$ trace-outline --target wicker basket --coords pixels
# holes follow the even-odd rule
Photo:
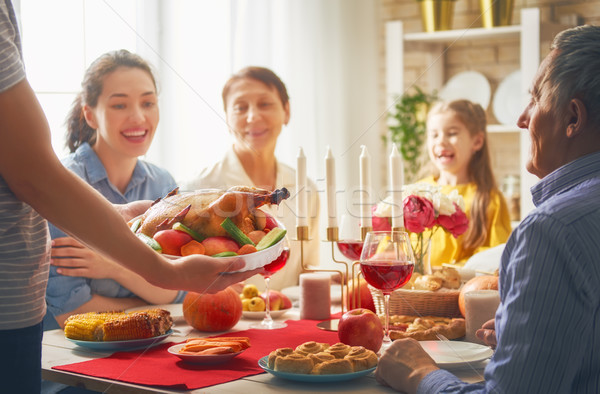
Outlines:
[[[447,317],[462,317],[458,305],[459,290],[443,289],[436,291],[398,289],[394,291],[390,297],[390,315],[434,316]],[[369,285],[370,290],[373,298],[377,313],[380,315],[385,315],[384,297],[381,291]]]

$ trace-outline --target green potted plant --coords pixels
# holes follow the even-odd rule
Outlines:
[[[426,135],[426,117],[430,106],[437,98],[436,93],[430,94],[426,93],[415,85],[413,91],[405,93],[396,99],[393,110],[389,113],[392,121],[389,127],[389,139],[393,143],[398,144],[405,163],[405,182],[414,182],[421,167],[421,162],[420,158],[422,150],[422,146],[425,141]],[[388,136],[383,136],[384,141],[387,145]]]

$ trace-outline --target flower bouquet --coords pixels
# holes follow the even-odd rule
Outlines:
[[[465,212],[463,199],[455,189],[448,195],[441,192],[441,187],[425,183],[406,184],[402,189],[403,202],[404,227],[411,235],[412,245],[415,258],[415,266],[414,271],[423,274],[430,273],[430,267],[427,261],[431,238],[440,227],[444,230],[452,234],[455,238],[464,233],[468,227],[468,219]],[[373,207],[372,221],[374,230],[379,231],[391,230],[391,215],[392,201],[389,197]]]

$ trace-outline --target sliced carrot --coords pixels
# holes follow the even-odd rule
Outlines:
[[[210,355],[225,354],[236,353],[240,350],[237,350],[231,347],[223,346],[217,346],[219,347],[214,347],[210,349],[207,349],[197,354],[206,355]]]
[[[239,255],[243,255],[253,253],[257,251],[257,249],[254,245],[248,244],[246,244],[241,247],[240,248],[237,253]]]
[[[186,256],[196,254],[205,254],[205,249],[204,245],[199,242],[195,240],[192,240],[181,247],[181,254],[182,256]]]

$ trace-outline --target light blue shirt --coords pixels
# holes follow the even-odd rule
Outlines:
[[[496,314],[497,350],[485,370],[485,385],[470,385],[461,381],[448,371],[440,370],[428,374],[418,387],[418,393],[459,393],[474,392],[517,393],[600,393],[600,152],[582,157],[558,169],[544,178],[531,189],[536,209],[526,217],[510,237],[502,257],[499,281],[501,304]]]
[[[138,160],[131,179],[123,195],[109,180],[105,169],[99,158],[88,143],[84,143],[74,152],[62,160],[63,164],[88,183],[114,204],[122,204],[139,200],[154,200],[165,195],[176,187],[176,183],[168,171],[142,160]],[[51,266],[46,294],[47,312],[44,322],[44,330],[59,328],[54,317],[74,310],[90,300],[93,294],[115,298],[134,297],[134,294],[111,279],[92,279],[81,277],[71,277],[58,274],[55,267]],[[50,232],[52,239],[67,235],[49,222]],[[186,292],[180,292],[174,302],[181,302]]]

